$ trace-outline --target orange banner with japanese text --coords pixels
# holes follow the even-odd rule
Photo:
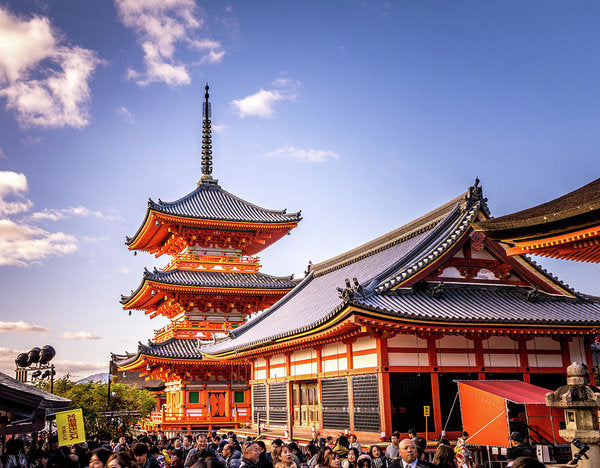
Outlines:
[[[82,409],[75,409],[56,413],[56,420],[59,446],[71,445],[86,442]]]

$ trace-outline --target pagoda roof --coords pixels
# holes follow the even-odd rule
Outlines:
[[[111,359],[120,367],[124,367],[137,361],[142,356],[149,356],[161,358],[184,360],[198,360],[202,359],[202,354],[199,349],[199,340],[195,339],[183,339],[173,338],[159,343],[149,341],[147,345],[140,342],[138,344],[138,353],[129,353],[122,355],[113,354]]]
[[[269,210],[248,202],[224,190],[217,184],[211,184],[201,183],[196,190],[174,202],[162,202],[161,200],[157,203],[150,200],[148,208],[158,212],[181,217],[256,223],[282,223],[297,222],[301,220],[300,212],[288,213],[284,210]]]
[[[523,270],[529,271],[540,285],[559,297],[556,301],[546,294],[540,301],[543,306],[527,301],[527,295],[517,286],[488,285],[485,289],[471,284],[459,287],[441,295],[442,301],[431,299],[423,311],[418,312],[426,299],[419,290],[422,279],[452,255],[472,230],[472,224],[477,219],[483,219],[490,214],[477,182],[470,190],[424,216],[404,226],[348,252],[314,266],[298,286],[274,305],[243,325],[230,332],[229,338],[203,348],[205,354],[213,356],[248,350],[326,328],[337,315],[352,307],[366,310],[377,309],[390,318],[405,318],[447,323],[464,323],[466,319],[475,322],[512,323],[578,324],[599,323],[600,307],[595,303],[584,302],[583,297],[527,259],[517,258],[509,260]],[[508,305],[520,304],[519,313],[509,314]],[[532,289],[531,298],[537,296],[537,289]],[[576,296],[581,302],[569,302]],[[451,304],[454,299],[463,306]],[[354,285],[350,284],[349,278],[355,278]],[[398,294],[407,289],[410,294]]]
[[[154,201],[149,198],[146,216],[147,220],[150,213],[155,212],[180,218],[185,225],[185,219],[196,220],[229,221],[239,223],[254,223],[267,224],[298,223],[301,219],[301,212],[288,213],[284,210],[269,210],[248,202],[224,190],[217,183],[200,183],[196,189],[182,198],[172,202]],[[133,237],[127,237],[127,245],[132,244],[144,229],[145,221]]]
[[[125,304],[131,301],[145,286],[149,282],[170,286],[180,286],[178,287],[229,289],[289,290],[295,287],[297,282],[293,281],[293,276],[278,277],[262,273],[215,272],[196,270],[182,270],[176,269],[165,271],[155,269],[152,271],[145,269],[143,275],[143,279],[139,287],[128,296],[121,296],[121,303]]]
[[[496,240],[522,240],[531,239],[557,233],[564,233],[595,225],[600,225],[600,178],[563,196],[542,204],[517,212],[503,216],[486,220],[475,224],[475,229],[482,231],[489,237]]]

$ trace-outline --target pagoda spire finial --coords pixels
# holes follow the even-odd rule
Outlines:
[[[209,87],[207,82],[205,89],[205,101],[203,104],[203,116],[202,139],[202,176],[198,184],[215,184],[218,182],[212,178],[212,149],[211,126],[211,106],[209,100]]]

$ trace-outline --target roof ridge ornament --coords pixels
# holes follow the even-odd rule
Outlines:
[[[212,175],[212,149],[211,126],[211,105],[209,101],[209,88],[208,83],[205,86],[205,101],[203,104],[203,114],[202,137],[202,177],[198,183],[198,187],[202,184],[218,184],[217,180],[213,179]]]

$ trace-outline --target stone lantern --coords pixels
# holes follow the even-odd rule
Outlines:
[[[560,436],[572,444],[571,448],[574,456],[580,452],[581,448],[573,444],[574,439],[590,446],[584,455],[580,460],[577,466],[581,468],[595,468],[600,467],[600,432],[598,422],[598,412],[600,405],[600,393],[594,392],[588,384],[589,378],[586,365],[573,362],[567,369],[567,385],[561,387],[554,392],[545,394],[546,406],[564,408],[566,428],[559,431]]]

